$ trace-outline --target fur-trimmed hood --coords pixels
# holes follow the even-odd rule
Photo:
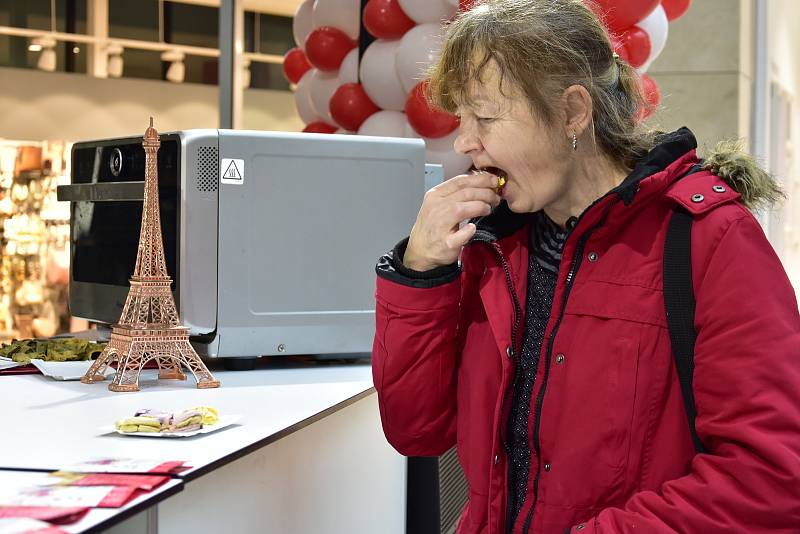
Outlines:
[[[718,176],[741,195],[741,202],[751,210],[759,210],[768,208],[784,199],[785,195],[775,178],[762,168],[758,164],[754,157],[744,151],[741,141],[729,141],[719,142],[703,161],[703,168]]]

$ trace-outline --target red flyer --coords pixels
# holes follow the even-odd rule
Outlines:
[[[90,509],[89,507],[61,507],[39,506],[0,506],[0,518],[28,518],[35,519],[61,525],[74,523],[83,517]]]

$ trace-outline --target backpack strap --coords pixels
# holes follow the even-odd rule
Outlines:
[[[695,427],[696,411],[692,386],[694,366],[694,351],[697,334],[694,328],[695,304],[692,281],[691,242],[692,215],[681,207],[676,207],[669,222],[664,249],[663,289],[667,320],[673,353],[693,442],[697,453],[702,453],[708,450],[700,440]]]

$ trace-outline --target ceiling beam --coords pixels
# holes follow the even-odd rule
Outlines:
[[[297,8],[302,2],[302,0],[242,0],[244,10],[249,11],[280,16],[293,17]],[[219,7],[221,0],[169,0],[182,3],[215,7]]]

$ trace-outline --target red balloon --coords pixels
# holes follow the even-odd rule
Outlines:
[[[638,26],[633,26],[621,34],[619,38],[620,45],[625,51],[627,58],[627,62],[633,67],[638,68],[644,65],[650,56],[652,49],[652,45],[651,40],[648,34]]]
[[[355,83],[347,83],[339,87],[330,99],[329,108],[332,117],[343,129],[350,131],[357,131],[365,120],[380,109],[369,97],[361,84]]]
[[[478,4],[480,0],[459,0],[459,11],[468,11],[470,10]]]
[[[641,78],[642,91],[646,102],[645,108],[641,110],[640,117],[641,120],[645,119],[652,115],[656,110],[661,101],[661,96],[660,91],[655,81],[651,77],[644,73]]]
[[[352,40],[342,31],[336,28],[329,26],[321,26],[310,33],[307,38],[305,44],[305,48],[308,59],[313,66],[323,71],[335,71],[339,69],[341,63],[348,52],[356,46],[356,43]]]
[[[298,48],[292,48],[285,54],[283,62],[283,71],[286,78],[290,83],[297,84],[304,74],[312,67],[303,51]]]
[[[409,123],[417,133],[424,137],[433,138],[442,137],[452,132],[459,124],[459,119],[455,116],[438,109],[431,107],[426,98],[425,93],[427,82],[423,81],[416,85],[409,94],[406,100],[404,109]]]
[[[302,131],[308,133],[323,133],[328,134],[336,132],[338,128],[335,126],[326,123],[322,121],[316,121],[310,123],[304,127]]]
[[[398,0],[369,0],[364,8],[363,17],[364,25],[370,34],[378,38],[385,39],[397,39],[401,37],[410,29],[417,24],[406,15],[399,4]]]
[[[670,22],[684,15],[688,10],[692,0],[661,0],[661,4],[665,11],[667,17]]]
[[[594,2],[590,2],[589,6],[594,8],[597,14],[604,22],[610,31],[617,32],[621,32],[639,22],[653,12],[659,4],[661,0],[594,0]]]

